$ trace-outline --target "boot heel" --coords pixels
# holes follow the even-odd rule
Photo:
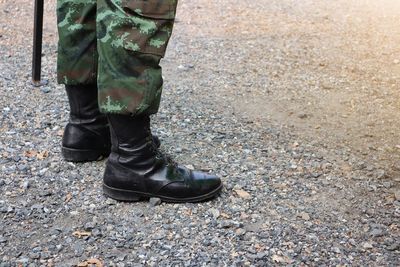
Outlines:
[[[81,149],[75,149],[64,147],[62,147],[62,155],[65,160],[69,162],[78,162],[97,161],[102,160],[108,156],[110,152],[108,151],[85,150]]]
[[[111,198],[121,201],[125,201],[134,202],[144,199],[144,197],[137,193],[132,191],[114,188],[112,187],[110,187],[103,183],[103,190],[104,194]]]

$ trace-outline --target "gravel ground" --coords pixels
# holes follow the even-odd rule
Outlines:
[[[30,87],[30,68],[32,1],[17,0],[13,6],[5,0],[0,0],[0,217],[0,266],[262,266],[275,265],[348,266],[400,266],[400,180],[391,167],[395,160],[380,164],[380,157],[397,159],[396,150],[358,150],[364,143],[355,142],[357,135],[343,138],[341,125],[362,119],[376,109],[356,109],[353,120],[339,121],[341,107],[322,109],[330,98],[333,102],[344,97],[342,88],[355,99],[355,107],[368,98],[368,86],[357,92],[356,74],[343,77],[345,86],[336,89],[338,73],[333,60],[345,59],[351,53],[339,43],[358,39],[349,31],[340,38],[323,21],[338,18],[335,14],[355,15],[361,25],[365,17],[357,17],[362,1],[337,1],[305,0],[247,1],[225,0],[216,2],[203,0],[181,2],[174,37],[164,62],[166,82],[161,111],[153,119],[153,127],[163,143],[161,148],[189,167],[216,171],[222,178],[226,186],[220,197],[210,202],[195,204],[167,204],[158,202],[120,203],[102,196],[101,181],[105,161],[82,164],[67,163],[61,158],[60,145],[62,130],[68,120],[68,105],[64,91],[55,81],[56,34],[53,2],[47,4],[46,9],[43,73],[50,83],[39,89]],[[396,63],[375,73],[380,86],[391,84],[382,103],[387,103],[387,113],[378,113],[376,132],[399,126],[394,119],[382,122],[378,120],[399,109],[394,98],[397,88]],[[355,71],[364,79],[379,66],[355,53]],[[387,24],[396,16],[382,7],[395,2],[384,0],[376,16],[367,12],[369,23],[377,23],[384,11]],[[303,87],[303,83],[316,82],[320,84],[327,79],[335,85]],[[336,114],[333,121],[320,120],[318,110],[327,116]],[[386,51],[397,51],[391,46],[398,35],[387,41]],[[388,140],[394,140],[398,133],[388,131]],[[382,135],[369,141],[379,146]],[[311,131],[316,124],[324,126],[321,131]],[[285,107],[292,112],[294,116],[284,115]]]

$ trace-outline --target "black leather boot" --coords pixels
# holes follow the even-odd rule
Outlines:
[[[123,201],[138,201],[142,199],[147,199],[151,197],[157,197],[166,202],[196,202],[205,200],[213,197],[219,193],[222,188],[222,182],[218,177],[203,172],[193,171],[178,165],[166,156],[162,155],[155,145],[150,130],[150,121],[149,117],[132,117],[124,115],[108,115],[111,130],[112,150],[107,162],[104,177],[103,189],[105,194],[112,198]]]
[[[98,106],[98,94],[96,85],[81,85],[77,86],[66,86],[66,91],[68,96],[70,107],[70,119],[65,128],[62,143],[62,154],[66,161],[78,162],[82,162],[100,160],[106,157],[110,154],[111,145],[110,136],[110,131],[107,119],[105,115],[100,113]],[[153,136],[153,140],[157,147],[161,146],[157,136]]]
[[[110,136],[110,132],[106,116],[100,113],[98,106],[97,89],[97,85],[81,85],[77,86],[66,86],[66,89],[69,101],[70,109],[70,117],[69,122],[65,128],[62,143],[62,154],[66,161],[80,162],[99,160],[109,155],[111,146]]]

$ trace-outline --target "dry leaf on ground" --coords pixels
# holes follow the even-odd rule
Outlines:
[[[36,157],[40,160],[47,158],[49,154],[49,152],[45,150],[46,151],[42,151],[38,153],[37,153]]]
[[[38,153],[38,152],[33,150],[29,150],[24,152],[24,156],[31,158],[36,156]]]
[[[278,263],[290,263],[292,262],[291,259],[287,258],[289,257],[277,255],[273,255],[272,257],[272,261]]]
[[[311,219],[310,215],[309,214],[305,212],[300,212],[302,213],[299,213],[298,217],[301,217],[302,219],[307,221]]]
[[[246,199],[250,199],[251,197],[251,195],[247,192],[241,189],[234,189],[235,193],[241,198]]]
[[[68,192],[65,198],[65,202],[67,203],[72,199],[72,195],[69,191],[69,194]]]
[[[78,267],[88,267],[92,265],[95,265],[97,267],[103,267],[103,265],[101,261],[97,259],[89,259],[85,261],[78,264]]]
[[[90,236],[91,234],[91,232],[81,231],[74,231],[72,235],[78,238],[81,238],[85,236]]]

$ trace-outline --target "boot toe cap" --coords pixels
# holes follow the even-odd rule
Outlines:
[[[198,171],[190,171],[189,177],[187,177],[180,181],[174,181],[169,183],[159,190],[158,194],[172,199],[176,201],[188,201],[193,202],[205,200],[211,198],[219,193],[222,188],[222,181],[217,176]]]
[[[200,191],[212,191],[217,189],[221,187],[222,186],[222,182],[221,180],[218,176],[199,171],[192,171],[192,177],[196,184],[198,184]]]

